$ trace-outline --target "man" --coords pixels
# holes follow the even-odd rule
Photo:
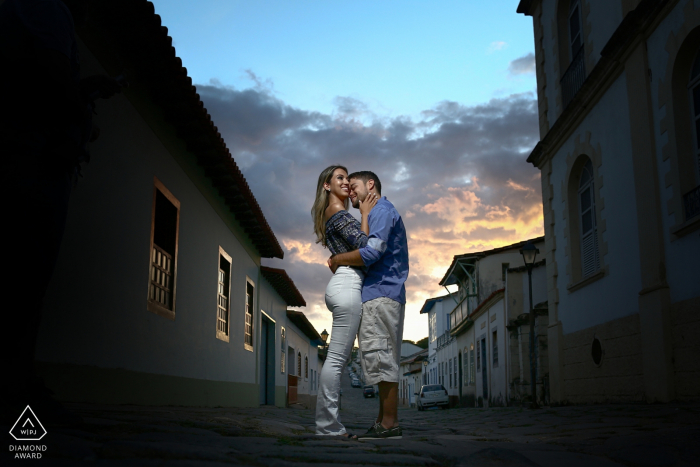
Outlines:
[[[368,217],[370,231],[367,246],[358,250],[333,256],[327,261],[333,273],[338,266],[365,266],[367,270],[362,291],[363,307],[358,339],[362,357],[361,362],[366,384],[371,385],[377,384],[379,388],[379,414],[373,426],[358,439],[400,439],[403,435],[397,417],[398,397],[399,365],[405,308],[405,284],[409,268],[406,231],[400,215],[386,197],[381,197],[381,182],[374,172],[362,171],[349,175],[351,201],[355,209],[371,192],[380,198]]]

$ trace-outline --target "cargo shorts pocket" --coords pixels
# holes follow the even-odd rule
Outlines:
[[[365,371],[369,374],[375,374],[380,371],[382,362],[382,356],[386,357],[386,352],[388,349],[388,338],[384,337],[380,337],[376,338],[364,339],[361,345],[362,355],[365,365]]]

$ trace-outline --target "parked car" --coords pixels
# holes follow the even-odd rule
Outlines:
[[[363,393],[364,397],[366,398],[373,397],[374,399],[375,395],[375,391],[374,386],[370,385],[366,385],[368,386],[364,386]]]
[[[448,408],[449,404],[449,398],[447,390],[445,389],[443,385],[423,385],[421,388],[420,393],[414,393],[418,396],[416,405],[419,411],[422,411],[429,407],[439,406],[444,409]]]
[[[361,383],[360,383],[359,379],[352,379],[351,382],[351,386],[354,388],[358,388],[362,387]]]

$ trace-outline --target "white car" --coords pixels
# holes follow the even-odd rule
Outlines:
[[[447,390],[445,389],[443,385],[423,385],[421,388],[420,393],[414,393],[418,396],[416,405],[419,411],[422,411],[430,407],[439,406],[445,409],[449,407],[449,398]]]

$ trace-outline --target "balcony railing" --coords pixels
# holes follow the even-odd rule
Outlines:
[[[452,337],[449,330],[446,331],[441,335],[437,338],[437,349],[439,349],[444,346],[448,344],[452,339]]]
[[[476,305],[476,299],[475,295],[468,295],[460,302],[450,314],[450,329],[455,329],[459,325],[466,319],[468,318],[468,314],[470,309],[474,309]]]
[[[582,86],[586,78],[584,46],[581,46],[560,81],[562,93],[562,99],[564,108],[566,108]]]
[[[684,195],[685,219],[688,220],[696,216],[700,215],[700,185],[695,188]]]

